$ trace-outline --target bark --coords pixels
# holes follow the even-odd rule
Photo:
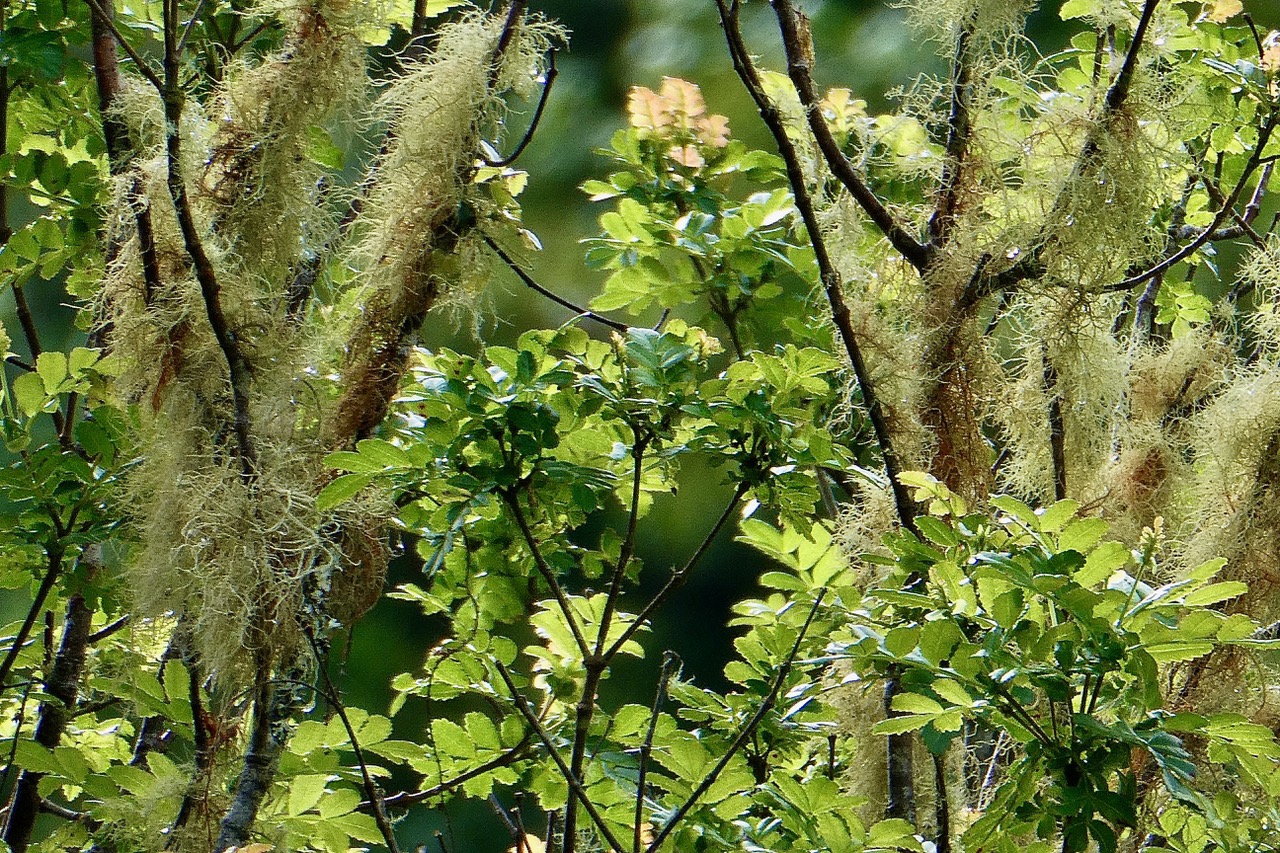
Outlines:
[[[86,658],[92,613],[82,594],[77,593],[69,599],[61,642],[52,668],[45,680],[45,690],[52,698],[42,703],[34,736],[35,742],[49,750],[58,746],[74,711],[79,692],[79,685]],[[15,787],[3,833],[3,839],[14,853],[25,853],[30,843],[32,831],[40,809],[38,786],[43,774],[26,770],[21,774]]]

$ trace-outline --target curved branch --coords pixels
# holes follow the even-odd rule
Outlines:
[[[798,94],[809,124],[820,150],[832,173],[849,192],[899,253],[919,271],[923,271],[929,262],[929,253],[924,245],[898,222],[886,205],[878,198],[842,151],[818,105],[810,68],[811,60],[805,47],[811,43],[807,19],[803,19],[794,9],[790,0],[772,0],[786,52],[789,74]],[[722,22],[725,10],[721,0],[717,0],[722,10]]]
[[[488,234],[482,233],[481,237],[486,244],[521,281],[536,292],[583,318],[599,323],[621,333],[626,333],[630,327],[626,324],[595,313],[564,298],[539,283],[493,240]]]

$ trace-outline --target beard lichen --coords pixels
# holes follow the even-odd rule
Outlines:
[[[197,279],[169,188],[163,105],[143,83],[127,77],[115,109],[137,153],[117,181],[111,238],[118,251],[107,271],[95,305],[100,330],[109,333],[120,374],[115,391],[137,414],[141,454],[125,480],[138,541],[127,570],[139,614],[160,619],[179,617],[201,671],[231,686],[291,658],[309,632],[318,635],[356,619],[378,598],[390,554],[384,540],[389,510],[376,494],[368,493],[338,511],[319,512],[315,497],[328,480],[322,457],[336,446],[346,446],[376,426],[400,379],[409,341],[426,310],[458,281],[478,288],[477,252],[464,211],[484,208],[467,196],[480,138],[501,125],[503,91],[530,94],[546,48],[561,32],[537,18],[521,21],[500,53],[505,17],[473,13],[441,28],[435,52],[410,65],[387,89],[377,115],[391,130],[346,243],[335,239],[338,216],[318,202],[328,182],[341,178],[311,155],[328,122],[356,111],[368,87],[360,31],[376,7],[336,0],[261,3],[255,11],[280,17],[285,30],[281,49],[259,60],[235,62],[205,104],[188,98],[179,131],[190,211],[216,278],[220,313],[248,370],[234,388],[226,347],[213,332],[208,294]],[[352,273],[322,281],[345,311],[292,312],[287,296],[300,267],[322,250],[342,259],[326,268]],[[251,425],[255,459],[247,469],[235,442],[242,420]],[[149,215],[145,234],[133,213],[143,206]]]

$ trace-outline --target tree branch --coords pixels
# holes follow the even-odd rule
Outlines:
[[[45,678],[45,691],[50,697],[41,703],[34,738],[36,743],[51,750],[58,746],[73,712],[79,692],[79,683],[86,659],[92,612],[82,594],[76,592],[68,601],[61,642],[51,670]],[[11,799],[2,837],[14,853],[25,853],[29,846],[41,799],[38,788],[44,774],[25,769],[19,777]]]
[[[835,176],[901,255],[918,270],[923,271],[930,260],[926,247],[897,221],[892,213],[870,188],[842,151],[819,107],[811,72],[811,59],[805,46],[811,44],[808,22],[795,11],[790,0],[770,0],[777,17],[788,64],[788,72],[798,94],[812,132],[825,161]],[[725,0],[716,0],[728,32]],[[731,15],[734,29],[741,39],[735,10]],[[744,47],[741,52],[745,64],[750,64]]]
[[[310,630],[304,630],[305,634],[311,647],[332,708],[339,717],[345,729],[361,774],[362,784],[368,800],[372,805],[371,811],[388,849],[389,853],[400,853],[382,794],[373,780],[353,726],[350,721],[343,702],[329,674],[314,635]]]
[[[494,661],[495,667],[510,693],[517,710],[525,719],[537,735],[568,785],[572,794],[576,797],[590,817],[601,835],[615,853],[625,853],[626,849],[608,827],[599,811],[591,801],[580,779],[574,775],[556,748],[552,739],[517,688],[507,668],[499,661]]]
[[[549,52],[548,69],[545,73],[545,77],[541,94],[530,123],[520,141],[510,154],[498,160],[484,160],[489,167],[505,167],[514,163],[521,155],[533,139],[541,120],[551,92],[554,82],[558,75],[558,70],[556,64],[556,51],[553,47]]]
[[[749,487],[746,483],[739,483],[732,498],[716,522],[695,551],[681,568],[674,573],[614,642],[605,653],[606,660],[614,657],[622,647],[669,598],[684,585],[693,570],[705,555],[723,527],[736,510]]]
[[[182,146],[180,129],[184,100],[179,81],[180,63],[177,38],[177,9],[166,4],[164,27],[165,44],[163,97],[166,120],[167,185],[174,205],[185,249],[192,262],[210,327],[227,364],[234,411],[233,425],[242,482],[251,485],[257,478],[257,457],[252,434],[249,391],[250,367],[228,322],[221,301],[221,289],[216,272],[196,225],[181,169]]]
[[[536,567],[549,587],[561,610],[584,659],[589,659],[593,657],[592,651],[583,634],[566,595],[553,570],[545,559],[515,493],[510,491],[503,491],[501,496],[511,512],[531,553]]]
[[[111,32],[117,42],[125,51],[137,69],[158,91],[163,96],[166,90],[165,84],[157,74],[124,37],[120,30],[116,26],[113,13],[108,13],[107,8],[98,0],[85,0],[95,18]]]
[[[519,743],[500,755],[450,779],[423,790],[397,794],[383,799],[383,803],[386,808],[396,808],[407,807],[431,799],[455,788],[472,779],[499,768],[509,766],[522,758],[527,754],[534,732],[530,729]],[[357,808],[367,812],[375,806],[372,800],[361,801]]]
[[[648,765],[650,761],[657,724],[668,692],[670,679],[677,673],[681,664],[679,656],[667,650],[664,654],[650,719],[644,740],[641,745],[638,760],[636,796],[632,853],[641,853],[643,845],[643,834],[642,829]]]
[[[797,207],[806,226],[819,269],[821,282],[832,311],[833,320],[850,361],[879,447],[892,492],[899,521],[906,530],[916,533],[916,507],[908,489],[900,480],[903,467],[897,453],[885,413],[876,392],[853,326],[850,309],[844,298],[841,280],[827,249],[797,152],[787,133],[779,111],[768,97],[743,42],[735,4],[730,8],[725,0],[716,0],[735,69],[755,103],[783,158]],[[785,37],[798,38],[794,16],[786,0],[774,0]],[[820,113],[814,112],[816,123],[830,134]],[[796,45],[790,45],[787,52],[799,49]],[[802,79],[807,80],[807,65]]]
[[[977,20],[977,9],[966,20],[958,33],[952,65],[950,110],[947,123],[948,133],[943,171],[935,209],[929,221],[930,241],[928,248],[933,251],[945,246],[949,239],[957,211],[964,175],[965,162],[972,130],[969,104],[972,97],[972,65],[969,51]]]
[[[1145,270],[1104,288],[1104,292],[1127,290],[1163,273],[1192,254],[1213,239],[1216,232],[1231,215],[1250,178],[1262,163],[1262,153],[1280,121],[1280,109],[1273,109],[1260,130],[1255,149],[1247,162],[1240,178],[1209,226],[1205,227],[1197,237],[1159,262]]]
[[[603,316],[581,307],[566,299],[540,284],[509,255],[486,233],[480,233],[484,242],[525,285],[559,305],[566,308],[582,318],[594,321],[622,333],[626,333],[630,327],[626,324]]]
[[[28,612],[3,661],[0,665],[0,697],[7,688],[7,678],[20,652],[25,645],[37,618],[43,609],[45,602],[61,574],[64,556],[61,546],[47,548],[46,555],[47,564],[45,572]]]
[[[817,613],[826,592],[825,588],[819,591],[790,651],[780,667],[774,680],[761,705],[738,734],[717,762],[682,805],[674,811],[646,849],[646,853],[655,853],[664,841],[715,782],[732,759],[745,745],[761,722],[773,707],[784,683],[795,661],[802,643]]]

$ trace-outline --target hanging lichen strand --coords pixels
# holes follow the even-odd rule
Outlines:
[[[203,248],[213,267],[229,337],[245,362],[246,374],[235,383],[181,232],[168,178],[164,107],[156,90],[130,78],[116,108],[137,152],[132,173],[120,176],[115,210],[129,212],[131,203],[149,206],[152,233],[138,233],[135,216],[120,214],[112,236],[123,248],[108,271],[97,301],[99,322],[121,367],[117,391],[141,413],[144,451],[128,481],[139,543],[127,567],[139,614],[179,617],[202,670],[230,686],[257,677],[301,642],[303,630],[327,631],[332,620],[354,620],[377,598],[388,558],[381,531],[386,509],[375,494],[337,515],[317,511],[314,497],[326,481],[323,454],[369,434],[395,392],[409,343],[437,295],[450,290],[450,257],[472,224],[457,221],[467,198],[482,131],[497,134],[505,91],[529,94],[553,27],[476,13],[440,30],[435,50],[389,84],[378,113],[390,128],[385,152],[359,189],[341,190],[342,174],[312,157],[310,147],[340,120],[367,113],[362,28],[375,23],[375,5],[334,0],[298,3],[264,2],[253,13],[278,16],[285,29],[282,49],[257,61],[237,60],[203,104],[189,96],[180,122],[181,174]],[[236,436],[248,422],[253,464],[247,467]],[[338,230],[347,204],[361,211],[344,240]]]
[[[407,365],[409,338],[427,312],[463,271],[458,262],[476,218],[486,211],[471,187],[478,140],[496,130],[505,110],[500,94],[509,91],[521,97],[531,96],[548,47],[564,33],[555,26],[535,17],[526,21],[506,44],[504,19],[473,13],[441,29],[436,52],[408,66],[379,100],[378,109],[389,126],[388,146],[371,174],[372,187],[351,232],[355,235],[352,251],[358,312],[349,312],[349,343],[341,368],[343,394],[327,427],[328,442],[334,449],[368,435],[382,420]]]

